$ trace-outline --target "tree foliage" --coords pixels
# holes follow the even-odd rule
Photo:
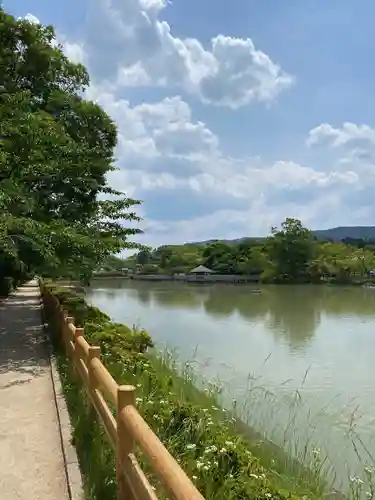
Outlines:
[[[282,224],[280,229],[275,227],[271,229],[272,236],[268,238],[265,244],[271,269],[269,277],[275,280],[296,282],[297,281],[306,281],[310,261],[315,257],[316,249],[316,244],[313,238],[311,231],[304,227],[298,219],[287,218]]]
[[[24,20],[17,20],[0,9],[0,153],[0,241],[1,277],[12,277],[19,268],[32,274],[87,276],[106,256],[132,246],[128,238],[140,231],[135,228],[123,226],[138,220],[132,208],[140,202],[128,198],[107,185],[107,173],[114,169],[114,153],[117,137],[116,126],[107,114],[96,104],[85,99],[84,92],[89,82],[87,71],[82,65],[70,62],[55,41],[53,28],[34,24]]]
[[[329,280],[342,283],[369,278],[371,270],[375,269],[374,242],[359,240],[353,241],[349,244],[342,242],[318,241],[306,227],[297,219],[287,218],[279,228],[272,228],[270,236],[262,239],[247,238],[234,243],[222,241],[216,241],[206,244],[165,245],[155,249],[148,249],[146,253],[141,252],[127,260],[127,265],[135,267],[136,262],[140,268],[140,272],[162,272],[166,273],[187,272],[201,263],[219,274],[229,274],[250,275],[264,282],[288,283],[319,282]]]

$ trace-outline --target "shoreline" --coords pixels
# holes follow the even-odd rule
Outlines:
[[[117,275],[103,276],[93,276],[88,288],[96,281],[109,280],[113,279],[118,280],[124,280],[138,282],[157,282],[182,283],[192,285],[213,285],[217,284],[236,285],[252,285],[256,286],[254,292],[261,293],[259,287],[276,286],[311,286],[346,287],[344,286],[352,287],[375,288],[375,279],[343,282],[322,280],[318,282],[263,282],[259,280],[244,280],[232,278],[232,275],[216,275],[221,277],[210,277],[210,279],[194,279],[187,277],[174,277],[170,275],[138,275],[124,276]],[[70,282],[71,284],[76,283],[83,289],[86,287],[78,282]],[[65,280],[61,280],[62,284]]]

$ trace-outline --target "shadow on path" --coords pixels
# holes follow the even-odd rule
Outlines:
[[[48,365],[48,357],[46,344],[41,316],[41,308],[39,299],[36,296],[38,292],[38,286],[33,284],[29,284],[21,288],[19,292],[5,300],[0,305],[0,374],[15,371],[21,374],[28,374],[34,376],[45,370]],[[14,383],[25,383],[22,380]]]
[[[57,413],[51,375],[48,348],[43,328],[39,286],[34,280],[20,288],[12,295],[0,303],[0,495],[1,499],[38,500],[68,500],[68,489]]]

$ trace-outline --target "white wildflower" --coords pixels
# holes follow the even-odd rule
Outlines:
[[[215,445],[211,445],[211,446],[206,447],[204,453],[207,454],[212,452],[216,452],[217,451],[217,447]]]
[[[197,449],[196,448],[196,444],[192,444],[194,443],[186,445],[186,449],[191,450]]]
[[[361,485],[364,484],[361,478],[357,477],[350,477],[350,482],[353,484]]]

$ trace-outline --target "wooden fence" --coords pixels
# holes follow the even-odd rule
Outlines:
[[[117,500],[157,500],[156,494],[147,479],[134,455],[136,442],[145,455],[150,459],[153,468],[170,498],[177,500],[205,500],[191,481],[137,411],[135,406],[135,388],[130,385],[119,386],[104,366],[100,359],[100,347],[90,346],[84,337],[84,329],[75,327],[73,318],[68,316],[67,312],[63,310],[58,300],[42,283],[41,288],[44,305],[54,317],[58,324],[67,353],[73,362],[75,371],[82,381],[92,404],[101,420],[111,445],[116,454]],[[116,416],[113,415],[107,404],[106,398],[116,406]]]

